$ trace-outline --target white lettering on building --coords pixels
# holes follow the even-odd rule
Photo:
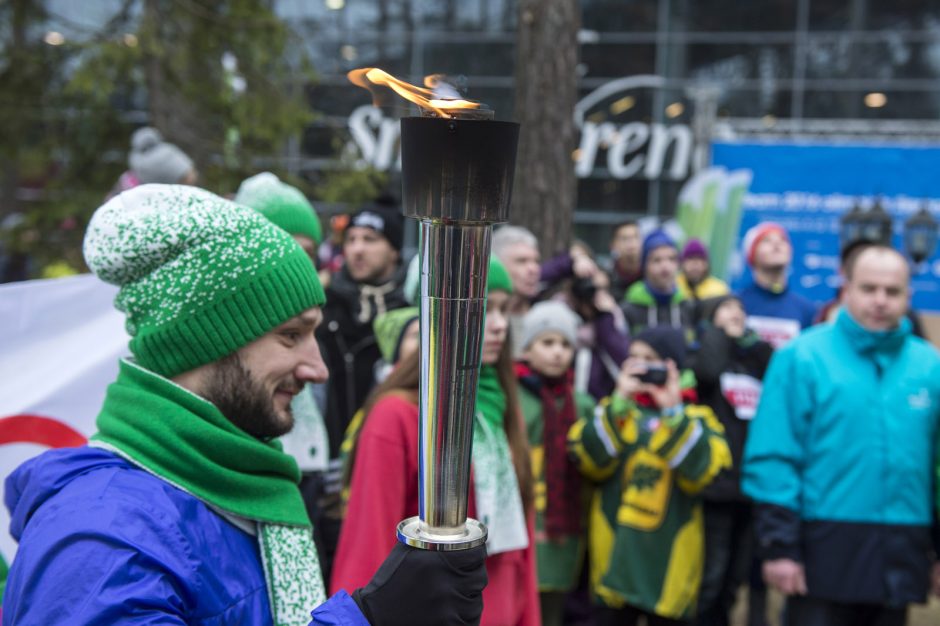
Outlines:
[[[678,124],[668,125],[635,121],[620,125],[610,122],[597,123],[585,120],[585,113],[596,104],[619,93],[640,87],[660,87],[662,80],[654,76],[637,76],[610,82],[593,92],[578,103],[575,110],[575,123],[582,129],[575,168],[578,177],[585,178],[594,175],[599,160],[605,152],[606,176],[618,179],[632,178],[681,180],[689,177],[695,148],[693,132],[688,125]],[[353,142],[361,155],[360,164],[384,171],[400,168],[400,126],[398,120],[386,118],[378,108],[368,105],[356,108],[347,120]]]

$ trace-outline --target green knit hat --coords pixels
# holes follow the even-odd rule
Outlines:
[[[407,307],[389,311],[377,316],[372,323],[377,343],[382,356],[386,363],[393,364],[399,359],[398,351],[405,331],[412,321],[419,319],[420,311],[418,307]]]
[[[491,256],[488,273],[487,291],[502,290],[511,293],[513,288],[511,279],[504,265],[495,256]],[[410,262],[403,289],[407,301],[413,304],[420,300],[420,274],[417,254]]]
[[[491,256],[488,275],[487,289],[488,293],[496,290],[500,290],[512,293],[513,289],[512,281],[508,272],[504,265],[495,256]]]
[[[141,366],[168,378],[227,356],[304,310],[324,304],[325,296],[310,258],[289,235],[255,212],[195,187],[151,184],[138,186],[110,199],[94,213],[86,232],[83,251],[87,264],[100,279],[120,287],[114,306],[127,315],[126,329],[131,337],[130,350]]]
[[[320,222],[314,208],[300,190],[279,180],[275,175],[269,172],[264,172],[249,178],[241,183],[234,201],[259,211],[272,222],[292,235],[303,235],[309,237],[318,245],[322,242],[322,231]]]

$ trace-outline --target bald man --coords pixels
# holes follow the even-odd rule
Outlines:
[[[905,625],[908,604],[925,602],[932,578],[939,576],[930,529],[935,517],[934,476],[940,415],[940,357],[932,346],[912,334],[906,314],[910,303],[910,275],[906,260],[891,248],[878,245],[861,249],[844,263],[843,309],[832,325],[814,327],[774,354],[764,381],[763,395],[746,444],[742,488],[756,503],[755,529],[766,582],[788,596],[785,622],[790,626]]]

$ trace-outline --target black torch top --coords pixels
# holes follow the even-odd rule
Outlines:
[[[519,127],[517,123],[477,119],[430,117],[408,117],[401,119],[401,143],[403,190],[403,211],[406,216],[421,219],[439,220],[448,223],[498,223],[507,222],[517,148]]]

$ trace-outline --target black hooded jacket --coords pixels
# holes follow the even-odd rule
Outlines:
[[[725,436],[733,457],[733,466],[729,469],[723,470],[703,492],[704,499],[719,501],[745,501],[740,485],[740,467],[750,419],[743,419],[737,415],[736,410],[729,400],[722,385],[722,376],[726,374],[746,375],[758,380],[762,380],[774,349],[767,343],[761,340],[750,330],[742,338],[734,339],[718,328],[706,323],[700,335],[698,349],[691,357],[690,366],[696,377],[699,402],[710,407],[725,428]]]
[[[329,441],[331,458],[336,458],[347,426],[355,413],[364,403],[375,382],[375,364],[381,357],[374,333],[372,323],[376,316],[386,311],[409,306],[402,289],[408,266],[400,265],[389,280],[378,285],[354,282],[344,267],[333,276],[326,292],[327,301],[323,309],[324,318],[316,333],[330,375],[327,384],[327,407],[324,415]]]

